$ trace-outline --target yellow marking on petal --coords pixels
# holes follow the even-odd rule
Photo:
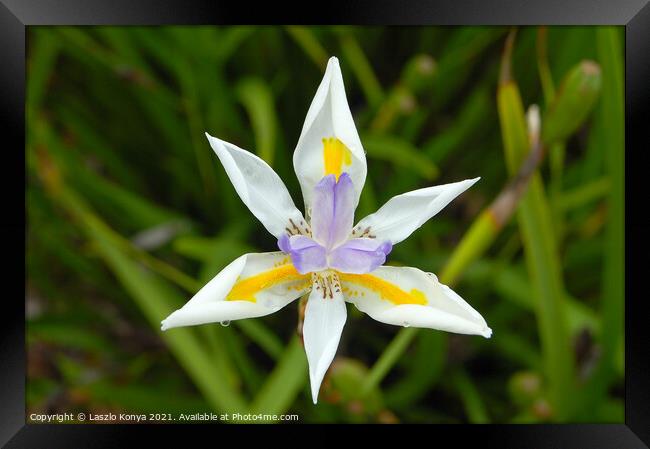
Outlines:
[[[427,305],[427,300],[423,292],[417,289],[413,289],[409,292],[405,291],[398,286],[392,283],[371,274],[354,274],[338,273],[340,280],[344,282],[349,282],[373,291],[378,294],[381,298],[389,301],[397,305],[410,304]],[[356,290],[353,296],[357,296]]]
[[[410,294],[411,296],[417,300],[416,304],[420,304],[424,305],[428,302],[427,301],[426,297],[423,292],[417,289],[411,289]]]
[[[322,138],[323,146],[324,170],[324,176],[334,174],[337,181],[343,170],[343,166],[349,166],[352,162],[352,155],[349,149],[337,137]]]
[[[292,264],[286,264],[244,279],[239,278],[227,296],[225,300],[243,300],[256,302],[255,295],[261,291],[281,283],[300,281],[305,281],[304,285],[308,285],[309,275],[301,275]]]

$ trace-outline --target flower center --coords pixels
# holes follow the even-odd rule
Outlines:
[[[387,254],[392,250],[391,242],[378,240],[370,233],[370,229],[356,233],[352,230],[355,204],[355,192],[350,176],[344,172],[338,178],[333,174],[326,175],[314,188],[312,216],[310,225],[311,231],[310,236],[292,221],[287,228],[287,234],[280,237],[278,244],[279,248],[290,255],[293,263],[299,273],[303,274],[331,269],[345,273],[361,274],[371,272],[385,262]]]
[[[341,286],[338,274],[335,270],[331,270],[327,269],[317,273],[316,272],[312,273],[312,284],[317,291],[321,293],[323,299],[331,299],[334,297],[334,293],[341,293]]]

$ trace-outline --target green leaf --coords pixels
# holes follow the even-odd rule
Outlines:
[[[250,120],[255,138],[255,151],[259,157],[266,161],[269,165],[273,165],[276,137],[277,121],[272,93],[267,83],[260,79],[256,78],[245,78],[238,83],[236,87],[237,97],[246,110]]]
[[[567,74],[561,83],[560,87],[542,121],[542,140],[545,144],[550,145],[556,142],[565,140],[581,126],[593,108],[600,92],[602,79],[600,67],[594,61],[582,61]]]
[[[406,168],[418,174],[423,178],[431,181],[439,176],[439,168],[422,152],[408,142],[397,137],[392,136],[374,135],[364,135],[362,138],[363,145],[368,154],[368,157],[390,162],[396,166]]]
[[[322,69],[325,69],[329,57],[327,52],[313,33],[311,29],[303,26],[287,26],[286,29],[289,34],[298,44],[312,61]]]
[[[616,366],[623,362],[619,355],[623,340],[625,284],[624,184],[624,136],[623,53],[619,30],[614,27],[605,27],[597,29],[597,41],[598,57],[603,69],[603,92],[599,108],[599,113],[603,124],[601,144],[606,156],[606,170],[609,176],[610,186],[607,200],[608,208],[608,217],[606,226],[604,268],[600,309],[602,317],[602,330],[600,342],[603,349],[601,361],[588,383],[582,391],[578,399],[581,404],[581,411],[589,416],[594,408],[607,393],[608,386],[619,370]]]
[[[460,369],[454,375],[453,380],[463,403],[466,413],[469,422],[473,424],[482,424],[489,423],[490,421],[485,405],[478,390],[473,382],[464,370]]]
[[[619,30],[613,27],[604,27],[597,31],[598,54],[603,66],[603,94],[599,109],[604,124],[602,145],[606,150],[606,170],[609,176],[610,186],[608,197],[608,221],[606,227],[604,269],[602,292],[601,312],[603,317],[603,344],[608,358],[613,356],[619,341],[622,337],[623,323],[625,264],[624,252],[625,244],[624,232],[625,214],[624,188],[625,184],[624,169],[625,156],[624,135],[623,56]]]
[[[447,338],[445,333],[431,332],[419,332],[416,347],[416,351],[412,358],[408,357],[409,367],[405,375],[393,384],[386,388],[384,396],[386,404],[390,407],[404,407],[417,401],[439,381],[444,368],[445,362]]]
[[[142,311],[153,328],[159,329],[161,320],[183,303],[183,298],[173,289],[161,279],[136,263],[120,250],[121,244],[112,231],[97,216],[93,214],[77,195],[63,187],[57,197],[61,202],[79,221],[86,234],[95,244],[102,258]],[[229,388],[225,378],[220,378],[219,369],[208,356],[192,328],[181,328],[160,334],[183,367],[216,410],[231,412],[246,409],[243,399],[234,391]]]
[[[103,404],[131,412],[162,414],[197,413],[209,411],[209,404],[200,398],[176,392],[169,394],[163,394],[156,388],[140,385],[116,385],[105,380],[101,380],[87,385],[81,388],[87,391],[93,398]]]
[[[295,399],[296,395],[300,392],[307,378],[307,361],[304,349],[299,338],[294,336],[276,366],[267,378],[266,382],[253,400],[250,409],[251,413],[279,414],[283,413],[288,409]]]
[[[78,325],[73,325],[63,322],[28,322],[27,329],[27,334],[28,342],[39,340],[58,345],[79,349],[86,351],[94,351],[98,353],[106,353],[112,350],[111,345],[102,337],[96,333]]]
[[[536,299],[536,312],[546,375],[549,381],[553,406],[559,420],[568,419],[571,393],[573,386],[573,366],[572,347],[567,327],[562,275],[557,246],[551,219],[551,215],[540,175],[536,172],[532,177],[530,184],[520,203],[518,211],[518,219],[524,246],[526,259]],[[498,87],[497,100],[504,148],[508,170],[511,176],[515,176],[530,150],[523,104],[517,86],[510,76],[509,69],[508,51],[505,55],[502,65],[502,81]]]
[[[349,32],[347,28],[335,28],[339,35],[341,48],[346,61],[349,65],[357,79],[363,91],[367,101],[371,107],[376,107],[381,101],[384,96],[383,90],[377,78],[371,65],[354,35]]]
[[[41,32],[36,32],[30,40],[32,47],[29,58],[26,96],[27,114],[34,120],[33,114],[37,111],[46,92],[58,56],[60,52],[60,43],[58,38]]]

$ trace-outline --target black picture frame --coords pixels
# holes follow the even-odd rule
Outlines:
[[[644,214],[646,193],[642,186],[645,157],[648,151],[644,122],[648,120],[650,65],[650,7],[647,0],[548,0],[544,1],[506,0],[493,1],[471,0],[431,0],[407,3],[389,0],[329,2],[318,7],[306,2],[303,9],[285,7],[274,1],[254,6],[246,2],[159,0],[111,0],[0,0],[0,89],[4,162],[0,182],[3,202],[2,234],[11,237],[2,245],[7,269],[4,280],[10,287],[3,296],[0,348],[0,443],[12,447],[126,447],[136,434],[150,438],[149,443],[185,435],[192,444],[198,433],[211,432],[209,426],[53,425],[25,423],[25,261],[24,257],[26,228],[25,192],[15,186],[21,182],[25,189],[25,121],[26,27],[30,25],[141,25],[174,24],[276,23],[399,25],[538,25],[625,25],[626,105],[626,245],[625,360],[625,424],[596,424],[441,426],[424,430],[432,442],[454,441],[454,445],[473,442],[503,448],[641,448],[650,446],[650,329],[643,305],[649,299],[642,293],[646,274],[647,224]],[[228,431],[248,436],[241,426],[228,426]],[[381,435],[398,431],[380,427],[370,433]]]

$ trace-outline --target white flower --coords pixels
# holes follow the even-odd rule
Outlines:
[[[480,178],[412,191],[392,198],[376,212],[366,217],[353,226],[354,212],[365,181],[367,169],[364,152],[347,101],[338,60],[332,57],[307,114],[293,158],[294,167],[301,186],[306,208],[305,217],[295,206],[283,182],[268,164],[258,157],[232,144],[206,134],[209,141],[241,199],[272,235],[278,238],[279,252],[246,254],[233,261],[199,291],[189,302],[162,321],[162,329],[263,316],[275,312],[302,295],[309,294],[303,328],[304,343],[308,360],[313,401],[316,403],[321,382],[335,355],[347,316],[345,300],[376,320],[393,325],[421,327],[490,337],[491,331],[482,316],[434,275],[415,268],[382,266],[393,245],[399,243]]]

